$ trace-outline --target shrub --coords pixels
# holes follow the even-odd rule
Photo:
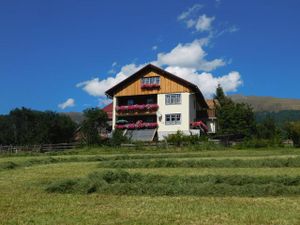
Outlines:
[[[116,147],[114,146],[119,146],[123,143],[127,143],[129,141],[127,137],[123,135],[123,131],[119,129],[115,129],[112,134],[112,138],[110,140],[110,145]]]
[[[300,121],[296,121],[298,122],[292,122],[287,124],[285,128],[287,132],[288,137],[292,139],[294,143],[295,148],[296,147],[300,147]]]

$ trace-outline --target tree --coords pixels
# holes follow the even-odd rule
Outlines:
[[[275,120],[269,115],[267,115],[265,119],[259,124],[257,126],[257,137],[261,139],[267,139],[272,140],[279,139],[280,137],[280,131],[276,125]]]
[[[300,147],[300,121],[296,121],[298,122],[291,122],[287,124],[285,128],[287,132],[288,138],[291,138],[293,140],[294,144],[296,147]]]
[[[230,135],[237,135],[245,137],[248,137],[254,134],[256,125],[253,111],[249,104],[241,103],[234,103],[230,98],[225,95],[223,90],[221,86],[219,85],[216,91],[215,99],[219,100],[220,105],[217,107],[216,112],[218,120],[219,131],[218,132],[219,134]]]
[[[0,116],[0,144],[12,144],[23,145],[30,144],[55,143],[68,142],[72,140],[74,132],[77,126],[68,116],[54,112],[49,111],[43,112],[29,109],[24,107],[22,108],[17,108],[11,111],[8,115]]]
[[[225,95],[224,91],[223,90],[223,89],[220,84],[219,84],[216,90],[216,93],[214,98],[219,101],[220,106],[224,106],[233,104],[233,101]]]
[[[84,111],[84,116],[85,118],[81,125],[81,129],[85,143],[89,145],[99,144],[101,143],[100,132],[107,127],[107,122],[108,118],[107,113],[102,110],[98,108],[89,108],[85,110]]]

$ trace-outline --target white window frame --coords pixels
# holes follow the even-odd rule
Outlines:
[[[180,105],[181,103],[181,94],[166,94],[165,97],[165,104],[168,105]]]
[[[171,114],[165,114],[165,125],[181,125],[181,113],[173,113]]]
[[[160,82],[160,77],[158,76],[153,76],[151,77],[143,77],[141,81],[142,84],[158,84],[159,86]]]

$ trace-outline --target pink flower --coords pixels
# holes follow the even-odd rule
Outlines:
[[[149,89],[158,88],[161,86],[158,84],[142,84],[141,87],[143,89]]]

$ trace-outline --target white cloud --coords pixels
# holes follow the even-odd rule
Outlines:
[[[201,32],[206,31],[210,31],[212,28],[212,23],[215,19],[215,17],[209,17],[204,14],[200,16],[199,16],[197,21],[195,25],[195,28],[196,30]]]
[[[194,5],[187,10],[183,12],[178,16],[178,20],[185,20],[191,16],[200,9],[203,8],[203,5],[199,4],[196,4]]]
[[[212,28],[212,23],[215,19],[215,17],[209,17],[205,15],[207,14],[202,14],[204,15],[201,15],[197,18],[193,19],[189,19],[185,20],[185,21],[187,28],[193,28],[197,31],[201,32],[212,31],[213,27]]]
[[[157,57],[157,64],[163,66],[163,65],[172,66],[177,66],[181,67],[194,68],[198,70],[209,71],[213,70],[217,68],[226,64],[223,59],[214,59],[210,61],[206,60],[205,58],[207,54],[202,48],[208,43],[209,39],[200,39],[194,41],[190,43],[183,44],[179,44],[168,53],[159,53]]]
[[[105,106],[113,102],[111,101],[113,100],[106,98],[103,97],[98,99],[100,107],[101,106]]]
[[[179,44],[167,53],[158,53],[156,60],[152,61],[151,63],[158,66],[163,67],[168,71],[185,79],[197,85],[206,97],[211,97],[215,92],[217,85],[221,84],[225,92],[235,92],[242,83],[241,75],[237,72],[233,71],[223,76],[216,76],[208,72],[226,64],[224,60],[218,58],[210,60],[206,60],[207,54],[203,48],[209,43],[208,37],[203,39],[197,39],[190,43]],[[104,104],[108,103],[105,97],[105,91],[127,78],[141,68],[147,64],[136,65],[138,64],[131,63],[122,67],[119,73],[113,76],[101,80],[98,78],[94,78],[77,84],[76,86],[81,88],[89,94],[99,98],[99,104],[105,105]]]
[[[220,84],[225,92],[232,92],[236,91],[239,86],[242,85],[243,81],[242,82],[241,76],[239,72],[233,71],[229,73],[226,75],[218,77],[213,76],[213,74],[205,72],[199,73],[196,69],[180,67],[174,67],[170,66],[165,69],[170,72],[197,85],[206,98],[211,98],[215,92],[216,88],[217,88],[218,84]]]
[[[62,109],[66,109],[66,108],[75,106],[75,100],[72,98],[68,98],[66,101],[58,105],[59,108]]]
[[[98,78],[93,78],[93,79],[78,83],[76,86],[81,88],[88,93],[88,94],[96,97],[105,96],[105,91],[122,81],[144,66],[145,64],[137,66],[138,65],[133,64],[129,64],[122,67],[120,72],[114,77],[109,77],[105,79],[101,80]]]

